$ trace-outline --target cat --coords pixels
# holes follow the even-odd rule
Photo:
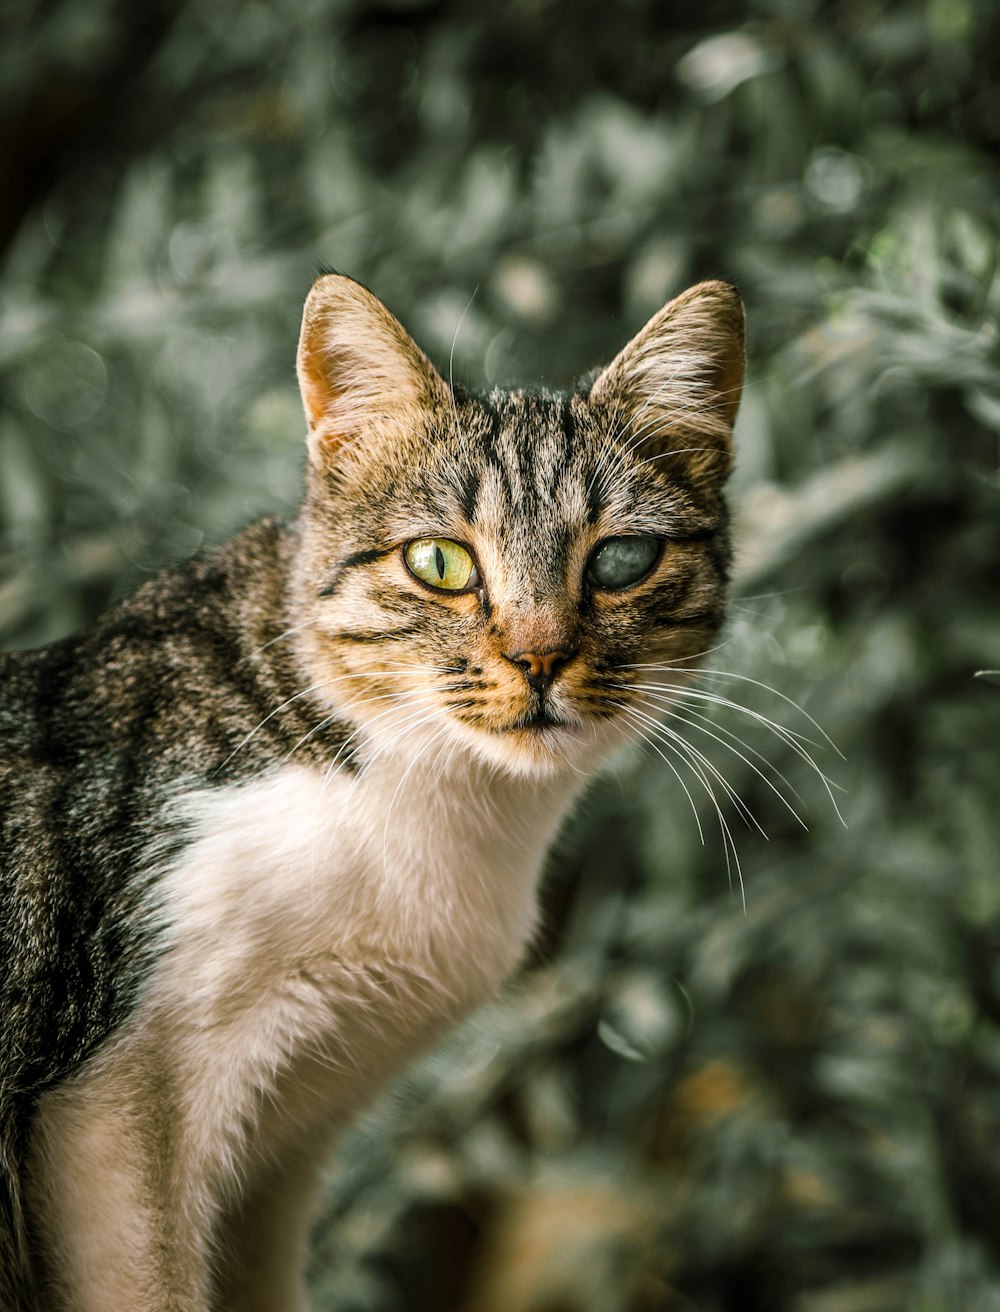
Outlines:
[[[305,304],[297,365],[308,430],[306,497],[293,523],[269,519],[147,583],[82,636],[0,660],[0,1307],[102,1312],[302,1312],[305,1244],[324,1152],[380,1085],[512,974],[533,935],[538,880],[551,843],[589,777],[638,733],[635,685],[685,679],[723,624],[730,551],[724,490],[744,369],[743,303],[729,283],[701,282],[663,307],[609,365],[566,393],[498,389],[485,396],[446,383],[395,317],[361,284],[334,272],[317,279]]]

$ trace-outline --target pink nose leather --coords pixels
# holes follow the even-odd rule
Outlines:
[[[558,668],[570,659],[570,654],[562,650],[553,650],[538,653],[527,651],[514,652],[508,659],[524,668],[530,683],[550,683]]]

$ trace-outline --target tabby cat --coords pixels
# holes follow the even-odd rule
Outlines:
[[[231,541],[153,579],[81,637],[0,659],[0,1307],[108,1312],[294,1312],[305,1307],[303,1255],[322,1153],[382,1082],[510,976],[532,935],[538,879],[550,844],[588,777],[637,731],[637,685],[682,680],[713,641],[723,619],[729,551],[723,490],[743,373],[743,311],[737,291],[723,282],[702,282],[665,306],[607,367],[568,394],[515,390],[479,395],[448,385],[384,305],[354,280],[332,273],[315,282],[305,306],[297,366],[308,426],[308,487],[298,519],[259,521]]]

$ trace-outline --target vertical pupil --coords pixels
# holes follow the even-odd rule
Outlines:
[[[444,554],[440,547],[436,545],[434,559],[439,579],[443,580],[446,572],[446,562]]]

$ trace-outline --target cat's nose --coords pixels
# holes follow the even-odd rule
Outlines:
[[[555,649],[542,652],[520,651],[508,655],[507,659],[521,668],[529,684],[538,692],[544,692],[552,682],[560,668],[571,659],[572,653],[562,649]]]

